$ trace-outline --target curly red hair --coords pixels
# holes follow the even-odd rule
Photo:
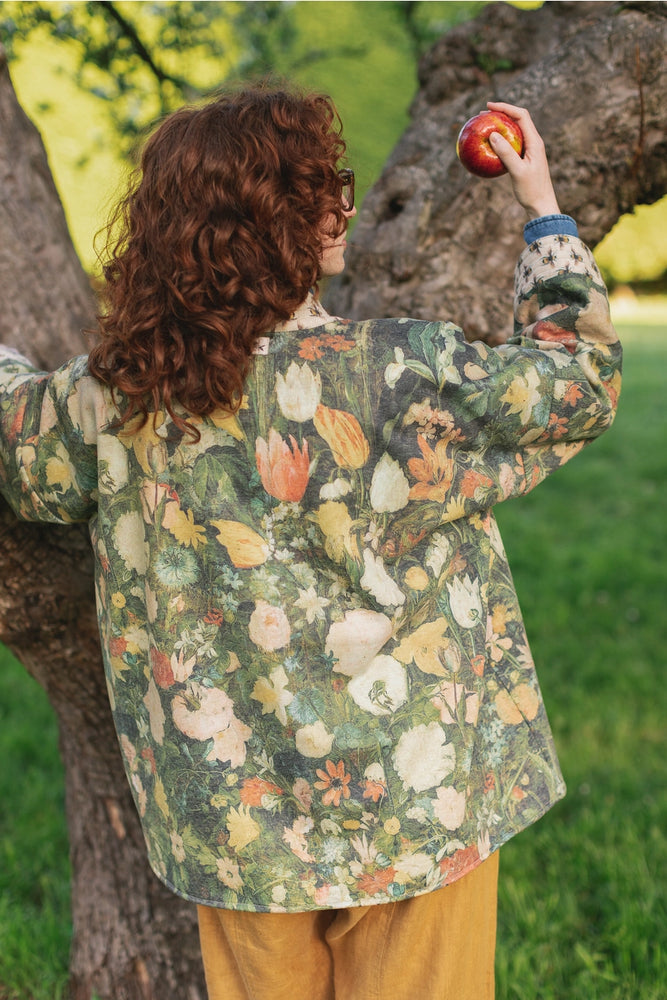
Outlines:
[[[219,408],[237,410],[257,338],[291,315],[318,280],[323,233],[340,236],[348,224],[342,209],[338,162],[346,150],[340,120],[332,101],[324,96],[255,88],[223,95],[205,106],[183,108],[166,118],[146,144],[140,165],[109,224],[100,324],[101,338],[89,354],[90,373],[127,397],[120,421],[164,407],[179,427],[194,430],[172,410],[177,401],[189,414],[206,415]]]

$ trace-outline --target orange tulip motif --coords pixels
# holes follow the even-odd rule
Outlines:
[[[302,499],[308,483],[309,467],[308,442],[304,441],[301,449],[293,436],[288,436],[291,445],[284,441],[278,432],[271,428],[269,432],[269,440],[258,437],[256,443],[256,461],[264,488],[272,496],[282,501],[298,502]]]
[[[348,412],[329,408],[319,403],[316,409],[313,420],[316,429],[330,447],[337,465],[349,469],[361,469],[369,459],[370,447],[359,422],[356,417]]]

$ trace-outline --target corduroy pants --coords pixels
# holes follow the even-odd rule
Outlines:
[[[286,914],[252,913],[198,906],[199,927],[209,1000],[437,1000],[493,1000],[497,901],[498,855],[497,851],[474,871],[449,886],[408,900],[364,907]]]

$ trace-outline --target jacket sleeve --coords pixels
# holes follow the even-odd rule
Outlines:
[[[384,381],[395,382],[398,371],[408,369],[413,373],[404,380],[402,399],[393,400],[401,415],[392,425],[388,447],[418,481],[411,486],[411,497],[442,500],[442,521],[454,520],[507,498],[526,493],[610,426],[615,414],[621,379],[621,348],[610,320],[606,289],[589,249],[576,237],[563,235],[543,237],[528,246],[519,259],[515,276],[515,334],[507,344],[492,348],[481,342],[468,343],[459,329],[449,324],[412,324],[407,330],[407,350],[401,349],[400,363],[388,366]]]
[[[10,349],[0,346],[0,491],[17,515],[24,520],[66,523],[88,520],[96,511],[97,481],[97,414],[101,397],[97,383],[88,373],[86,357],[76,358],[52,374],[36,371],[29,361]]]

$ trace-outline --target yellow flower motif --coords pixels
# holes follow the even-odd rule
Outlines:
[[[283,725],[287,724],[286,706],[290,704],[294,696],[287,688],[289,681],[283,665],[281,665],[272,671],[268,678],[264,677],[257,678],[251,696],[262,703],[262,714],[274,713]]]
[[[390,835],[395,835],[399,832],[400,828],[400,821],[395,815],[385,822],[383,827],[385,832]]]
[[[501,400],[509,405],[509,414],[519,414],[523,425],[529,422],[533,408],[539,403],[542,397],[539,386],[539,373],[534,369],[530,369],[526,376],[518,375],[514,378]]]
[[[166,504],[163,520],[163,524],[182,545],[191,546],[196,550],[199,544],[205,541],[205,527],[194,523],[194,516],[192,510],[183,511],[175,500]]]
[[[149,416],[142,427],[142,416],[138,415],[130,420],[119,433],[119,437],[127,447],[133,449],[137,460],[143,471],[148,474],[164,471],[167,461],[167,450],[165,441],[157,434],[158,428],[164,423],[164,415],[159,413]]]
[[[236,414],[221,410],[216,410],[208,417],[215,426],[225,431],[236,440],[240,441],[245,438],[245,434]]]
[[[250,814],[250,807],[242,804],[237,808],[231,808],[228,813],[227,822],[227,829],[229,833],[229,845],[233,850],[240,851],[258,837],[260,833],[260,827]]]
[[[522,683],[508,691],[501,689],[494,699],[496,710],[501,720],[508,725],[518,725],[525,721],[530,721],[536,717],[540,706],[539,698],[534,689],[527,684]]]
[[[444,635],[448,629],[448,622],[443,616],[433,621],[425,623],[403,639],[392,655],[402,663],[407,664],[413,661],[421,671],[443,677],[448,676],[450,672],[445,669],[439,653],[449,646],[449,639]]]
[[[351,469],[361,469],[366,463],[370,453],[370,447],[357,418],[348,412],[332,409],[320,404],[316,408],[313,420],[317,431],[324,438],[331,449],[337,466]]]
[[[353,558],[360,559],[359,551],[356,539],[351,535],[352,523],[352,518],[345,503],[338,501],[327,501],[318,508],[317,513],[318,523],[325,537],[325,548],[328,555],[335,560],[341,562],[346,552]]]
[[[269,547],[265,539],[252,529],[241,522],[228,520],[212,520],[211,524],[218,530],[217,540],[227,548],[230,559],[236,568],[249,568],[261,565],[267,560],[269,553]]]
[[[114,606],[118,609],[122,609],[126,604],[126,600],[124,595],[120,592],[115,592],[111,597],[111,601]]]
[[[357,820],[349,819],[342,822],[343,828],[350,830],[357,830],[361,828],[361,822]]]
[[[445,508],[444,514],[442,520],[444,522],[459,520],[465,516],[465,501],[461,498],[457,498],[450,501]]]
[[[419,592],[425,590],[429,583],[429,578],[427,573],[420,567],[416,566],[412,566],[407,571],[404,578],[407,586],[412,590]]]
[[[154,786],[154,797],[156,804],[165,817],[168,818],[169,814],[169,808],[163,784],[161,779],[157,776]]]
[[[48,460],[46,464],[46,477],[48,485],[61,485],[63,493],[74,485],[74,470],[68,458],[67,453],[63,446],[59,444],[56,450],[56,456]]]

